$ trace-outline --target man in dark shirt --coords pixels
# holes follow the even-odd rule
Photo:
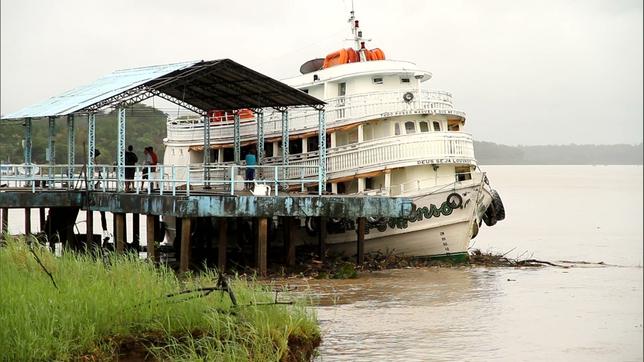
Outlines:
[[[135,171],[135,165],[138,160],[138,158],[133,151],[133,146],[129,145],[125,154],[125,192],[129,192],[132,188]]]

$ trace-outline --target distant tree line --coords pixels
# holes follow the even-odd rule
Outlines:
[[[141,164],[143,160],[143,149],[148,146],[153,146],[161,161],[163,156],[163,139],[166,135],[166,127],[167,115],[158,109],[141,104],[137,104],[126,109],[126,145],[133,145],[134,151],[139,157]],[[96,115],[96,146],[100,151],[100,155],[96,163],[107,164],[115,163],[117,150],[118,119],[116,109]],[[22,121],[0,121],[0,160],[4,163],[23,163],[23,149],[24,127]],[[34,163],[45,163],[48,140],[48,122],[45,118],[32,120],[32,159]],[[56,163],[67,163],[68,144],[67,117],[58,117],[56,121],[55,144],[55,151]],[[75,118],[75,130],[76,164],[82,164],[86,162],[87,138],[87,116]]]
[[[475,155],[479,163],[486,165],[503,164],[643,164],[643,145],[628,145],[624,144],[612,145],[574,145],[510,146],[488,142],[478,142],[474,141]],[[147,146],[153,146],[161,160],[163,156],[163,140],[166,136],[166,127],[167,115],[158,109],[141,104],[136,104],[126,110],[126,145],[133,145],[135,153],[143,160],[143,149]],[[115,110],[108,112],[96,116],[96,147],[102,152],[97,163],[110,164],[116,162],[117,140],[117,114]],[[24,127],[21,121],[0,121],[0,161],[7,163],[23,163],[23,147]],[[48,123],[45,118],[32,121],[32,158],[35,163],[45,163],[46,151],[48,139]],[[57,163],[67,163],[67,132],[66,117],[59,117],[56,124],[55,149]],[[87,117],[76,118],[76,163],[81,164],[85,162],[87,137]]]
[[[624,144],[608,145],[550,145],[528,146],[510,146],[487,142],[478,142],[474,141],[475,156],[478,162],[485,165],[522,164],[531,165],[535,164],[552,165],[592,165],[596,164],[605,165],[641,165],[643,161],[643,144],[633,145]]]

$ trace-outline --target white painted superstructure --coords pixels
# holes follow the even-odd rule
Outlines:
[[[359,49],[347,50],[358,57],[354,62],[335,64],[321,69],[321,61],[314,61],[307,73],[282,81],[287,84],[325,101],[325,116],[327,135],[327,191],[338,194],[371,194],[412,197],[418,209],[434,212],[431,216],[412,221],[369,219],[365,248],[366,252],[385,249],[394,250],[410,255],[439,256],[465,253],[470,239],[475,236],[487,211],[486,223],[493,224],[502,219],[501,210],[489,210],[495,196],[494,209],[503,208],[499,197],[489,187],[486,176],[477,169],[473,146],[472,136],[464,132],[466,113],[454,107],[451,93],[432,89],[429,85],[432,74],[407,61],[385,60],[366,60],[370,55],[363,42],[352,17],[352,27]],[[203,161],[203,118],[187,118],[168,121],[165,157],[164,164],[195,164]],[[310,109],[289,109],[289,165],[313,166],[318,164],[318,112]],[[210,121],[211,161],[221,163],[232,163],[233,119],[226,115]],[[263,165],[281,164],[281,115],[279,111],[264,110],[265,153],[261,159]],[[350,253],[355,243],[355,223],[350,220],[331,220],[328,242],[333,249]],[[241,119],[240,133],[242,147],[255,147],[257,126],[254,118]],[[313,241],[316,230],[311,220],[302,222],[302,239]],[[441,206],[443,212],[434,213]]]

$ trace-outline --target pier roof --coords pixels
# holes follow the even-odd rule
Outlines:
[[[60,116],[76,113],[90,113],[105,108],[119,106],[127,106],[155,96],[161,97],[199,114],[206,114],[208,110],[224,109],[263,108],[272,107],[276,108],[298,106],[322,106],[324,102],[303,92],[228,59],[209,61],[196,61],[119,70],[102,77],[90,84],[79,87],[39,103],[4,116],[3,120]]]

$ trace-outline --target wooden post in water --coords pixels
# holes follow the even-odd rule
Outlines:
[[[180,265],[179,272],[183,273],[188,271],[190,260],[190,241],[191,223],[191,219],[187,217],[181,219],[181,235],[180,258]]]
[[[1,222],[0,220],[1,226],[0,230],[1,232],[1,237],[4,238],[4,236],[8,231],[8,217],[9,209],[7,208],[2,208],[1,211]]]
[[[258,271],[264,277],[267,273],[267,247],[268,219],[264,217],[258,219],[257,246],[256,248],[257,252],[257,258],[256,263]]]
[[[154,263],[156,262],[155,256],[156,248],[155,232],[155,228],[156,216],[152,215],[146,215],[146,230],[147,252],[147,259]]]
[[[24,219],[25,225],[25,236],[28,238],[31,234],[31,208],[26,208],[24,209],[25,215],[25,221]]]
[[[286,265],[290,267],[295,265],[296,252],[294,236],[294,230],[296,226],[295,224],[296,218],[288,217],[283,217],[282,220],[283,236],[286,255]]]
[[[133,221],[132,226],[133,234],[132,243],[132,247],[136,252],[137,254],[140,250],[140,215],[137,213],[133,213],[132,216]]]
[[[39,208],[39,218],[40,228],[40,232],[46,232],[45,227],[46,229],[46,221],[45,208]]]
[[[86,213],[86,243],[88,247],[93,246],[94,241],[93,234],[93,211],[87,208]],[[99,247],[102,246],[102,242],[99,242]]]
[[[364,262],[364,243],[365,227],[366,221],[365,217],[359,217],[357,221],[357,230],[356,228],[357,236],[357,250],[356,261],[357,265],[362,265]]]
[[[318,218],[319,223],[318,242],[319,252],[321,261],[324,261],[326,257],[326,249],[327,227],[327,217],[323,216]]]
[[[220,218],[218,221],[219,226],[218,249],[218,268],[221,273],[225,272],[227,255],[226,251],[227,247],[227,228],[228,224],[226,218]]]
[[[115,249],[117,253],[123,253],[125,249],[125,214],[121,213],[115,213],[114,216],[115,226],[114,224],[115,232]]]

